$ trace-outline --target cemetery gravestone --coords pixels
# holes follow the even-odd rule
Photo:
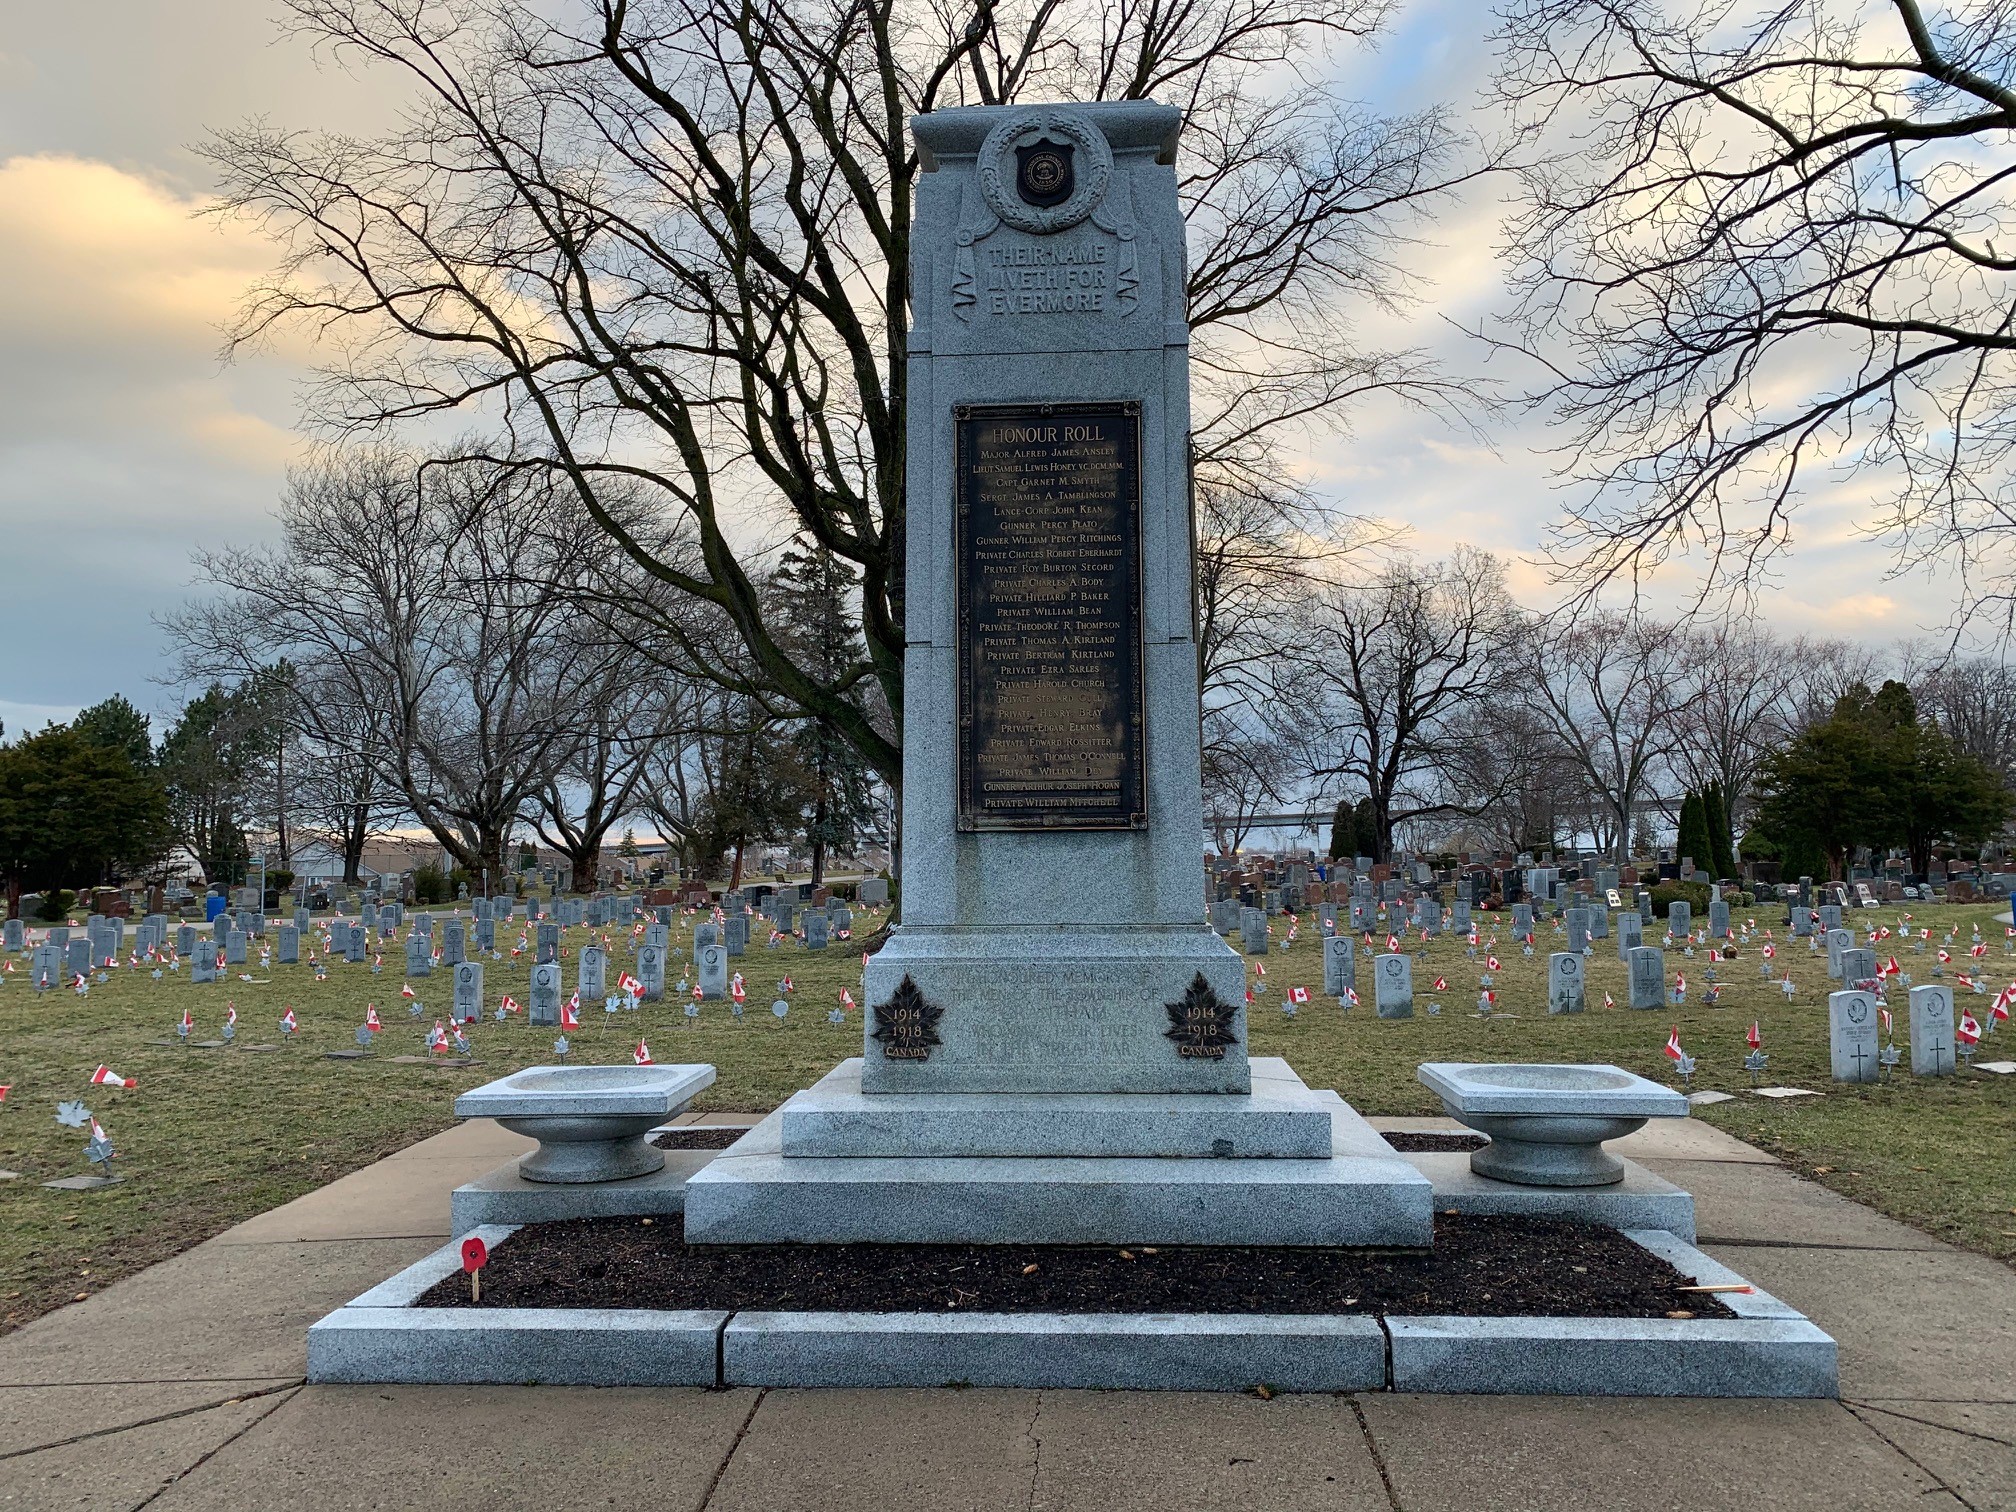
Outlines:
[[[4,941],[5,949],[11,952],[19,953],[25,949],[25,923],[19,918],[11,918],[5,921],[4,930]]]
[[[65,974],[69,977],[88,974],[92,967],[92,947],[89,939],[80,937],[67,943],[64,948],[65,958]],[[241,943],[239,959],[243,960],[243,951]]]
[[[1668,929],[1676,940],[1684,940],[1691,934],[1692,928],[1691,905],[1683,900],[1676,900],[1669,905],[1668,914]]]
[[[1222,936],[1230,934],[1239,928],[1239,906],[1236,899],[1224,898],[1213,901],[1210,906],[1211,926],[1214,932]]]
[[[1649,893],[1640,891],[1637,895],[1636,902],[1642,923],[1649,924],[1653,922],[1654,916],[1652,899]]]
[[[300,932],[298,928],[292,925],[282,925],[278,932],[276,959],[279,964],[294,964],[299,962],[299,948]]]
[[[889,899],[889,887],[887,879],[879,877],[870,877],[862,880],[857,889],[857,899],[864,906],[881,908],[887,906]]]
[[[195,955],[190,964],[190,980],[192,984],[215,983],[218,979],[218,971],[213,950],[208,948]]]
[[[1549,957],[1548,988],[1548,1013],[1553,1014],[1581,1013],[1585,1007],[1586,977],[1583,958],[1579,951],[1552,952]]]
[[[1323,942],[1323,988],[1326,994],[1343,999],[1347,987],[1355,987],[1355,938],[1348,934],[1328,936]]]
[[[1842,954],[1853,947],[1854,936],[1851,931],[1836,927],[1828,929],[1825,939],[1828,975],[1838,981],[1842,975]]]
[[[1880,1078],[1880,1064],[1878,1058],[1878,1006],[1874,995],[1866,990],[1855,989],[1830,993],[1829,998],[1830,1052],[1832,1077],[1835,1081],[1853,1083],[1874,1083]]]
[[[1709,935],[1711,941],[1719,944],[1727,938],[1730,932],[1730,905],[1725,901],[1712,901],[1709,907]]]
[[[1629,1004],[1632,1009],[1657,1009],[1666,1006],[1666,990],[1663,951],[1655,947],[1640,946],[1631,949],[1627,957],[1629,977]]]
[[[1241,929],[1246,954],[1265,956],[1268,948],[1266,916],[1262,910],[1248,907],[1241,910]]]
[[[63,964],[60,949],[52,943],[35,947],[31,954],[30,973],[31,985],[37,988],[61,986]]]
[[[484,992],[484,969],[482,963],[465,960],[455,964],[453,978],[453,1006],[455,1020],[464,1023],[476,1022],[482,1014]]]
[[[642,1001],[661,1002],[665,996],[666,948],[661,945],[645,944],[637,953],[637,976],[642,986]]]
[[[541,922],[536,926],[535,947],[535,964],[548,964],[557,963],[561,926],[555,922]]]
[[[1840,953],[1840,979],[1846,986],[1855,986],[1875,979],[1877,970],[1875,952],[1867,948],[1849,948]]]
[[[360,924],[351,923],[341,926],[342,934],[341,944],[344,951],[346,961],[352,963],[361,963],[366,959],[367,943],[365,932]],[[425,949],[424,941],[420,941],[423,954]]]
[[[535,964],[531,972],[528,1011],[528,1023],[534,1026],[558,1026],[562,987],[562,971],[558,961]]]
[[[827,947],[829,935],[829,917],[824,911],[808,910],[804,916],[804,943],[807,950],[822,950]]]
[[[467,959],[466,926],[462,920],[454,919],[444,923],[442,942],[442,961],[445,966],[458,966]]]
[[[1410,957],[1397,954],[1382,954],[1374,958],[1375,1005],[1377,1016],[1382,1019],[1410,1018],[1413,1012],[1412,991],[1412,962]]]
[[[608,994],[606,953],[600,946],[585,946],[579,953],[577,963],[577,990],[585,1003],[605,998]]]
[[[713,1001],[726,997],[728,988],[728,970],[725,946],[716,943],[695,948],[695,956],[697,983],[705,1000]]]
[[[1589,943],[1588,910],[1579,907],[1566,910],[1566,950],[1579,956]]]
[[[732,959],[746,955],[748,945],[750,920],[748,915],[740,912],[729,915],[724,928],[724,943],[728,954]]]
[[[176,939],[176,954],[185,959],[193,955],[196,948],[197,932],[193,926],[185,924],[178,928]]]
[[[1951,987],[1942,983],[1911,987],[1909,997],[1909,1024],[1912,1072],[1918,1076],[1948,1076],[1956,1073],[1956,1056],[1954,995]]]
[[[1367,899],[1354,898],[1350,904],[1351,929],[1354,934],[1363,934],[1372,931],[1376,917],[1374,905]]]
[[[1452,931],[1461,934],[1467,934],[1472,926],[1471,909],[1473,904],[1469,898],[1460,896],[1453,902],[1450,924]]]
[[[710,920],[697,924],[694,930],[694,944],[696,949],[720,942],[720,927]]]
[[[1607,939],[1610,934],[1610,922],[1608,908],[1597,904],[1588,910],[1589,932],[1591,939],[1596,940]]]
[[[1818,909],[1820,926],[1827,931],[1842,928],[1842,910],[1839,904],[1822,904]]]
[[[1511,910],[1514,934],[1522,937],[1533,932],[1534,919],[1532,906],[1524,903],[1513,904]]]
[[[427,937],[416,929],[408,937],[406,944],[405,975],[409,977],[426,977],[431,975],[432,965],[432,954]]]

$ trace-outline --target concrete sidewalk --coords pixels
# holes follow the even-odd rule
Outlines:
[[[305,1330],[311,1321],[445,1240],[449,1191],[528,1145],[490,1123],[465,1124],[269,1213],[0,1340],[0,1509],[486,1509],[604,1507],[721,1512],[993,1512],[999,1509],[1506,1512],[1518,1509],[2016,1509],[2016,1272],[1947,1246],[1791,1176],[1770,1157],[1696,1122],[1637,1134],[1617,1147],[1697,1195],[1702,1247],[1809,1314],[1841,1342],[1842,1403],[1357,1396],[1275,1398],[1043,1391],[766,1392],[475,1387],[304,1387]],[[1454,1127],[1441,1120],[1374,1120],[1383,1127]]]

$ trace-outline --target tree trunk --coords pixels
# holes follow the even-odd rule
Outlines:
[[[729,882],[729,891],[738,890],[741,886],[744,861],[744,847],[739,841],[734,849]]]
[[[570,885],[574,892],[584,894],[592,893],[596,890],[599,879],[597,874],[600,846],[570,856]]]

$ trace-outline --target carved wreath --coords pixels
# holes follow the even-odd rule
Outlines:
[[[1106,196],[1113,168],[1111,149],[1102,131],[1082,112],[1059,108],[1038,108],[1016,113],[997,123],[984,140],[978,159],[980,183],[987,204],[1005,224],[1036,234],[1051,234],[1068,228],[1087,218]],[[1016,140],[1036,132],[1066,139],[1077,148],[1076,185],[1070,197],[1051,207],[1030,206],[1017,193],[1010,161]]]

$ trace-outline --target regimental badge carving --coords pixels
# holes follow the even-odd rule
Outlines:
[[[1230,1031],[1236,1009],[1219,998],[1200,971],[1181,998],[1165,1005],[1172,1027],[1164,1033],[1177,1044],[1180,1057],[1222,1059],[1228,1046],[1238,1043],[1237,1037]]]
[[[1088,218],[1104,199],[1113,176],[1112,150],[1103,132],[1085,112],[1063,107],[1035,107],[1000,120],[984,140],[978,156],[979,181],[987,205],[1007,226],[1040,235],[1056,234]]]
[[[928,1059],[931,1048],[942,1043],[934,1027],[944,1010],[926,1000],[907,972],[889,1001],[872,1006],[877,1026],[871,1037],[882,1043],[885,1057],[890,1059],[924,1061]]]
[[[1073,147],[1072,143],[1056,141],[1045,135],[1030,143],[1016,146],[1017,171],[1016,184],[1018,195],[1028,205],[1045,210],[1069,200],[1074,188]]]

